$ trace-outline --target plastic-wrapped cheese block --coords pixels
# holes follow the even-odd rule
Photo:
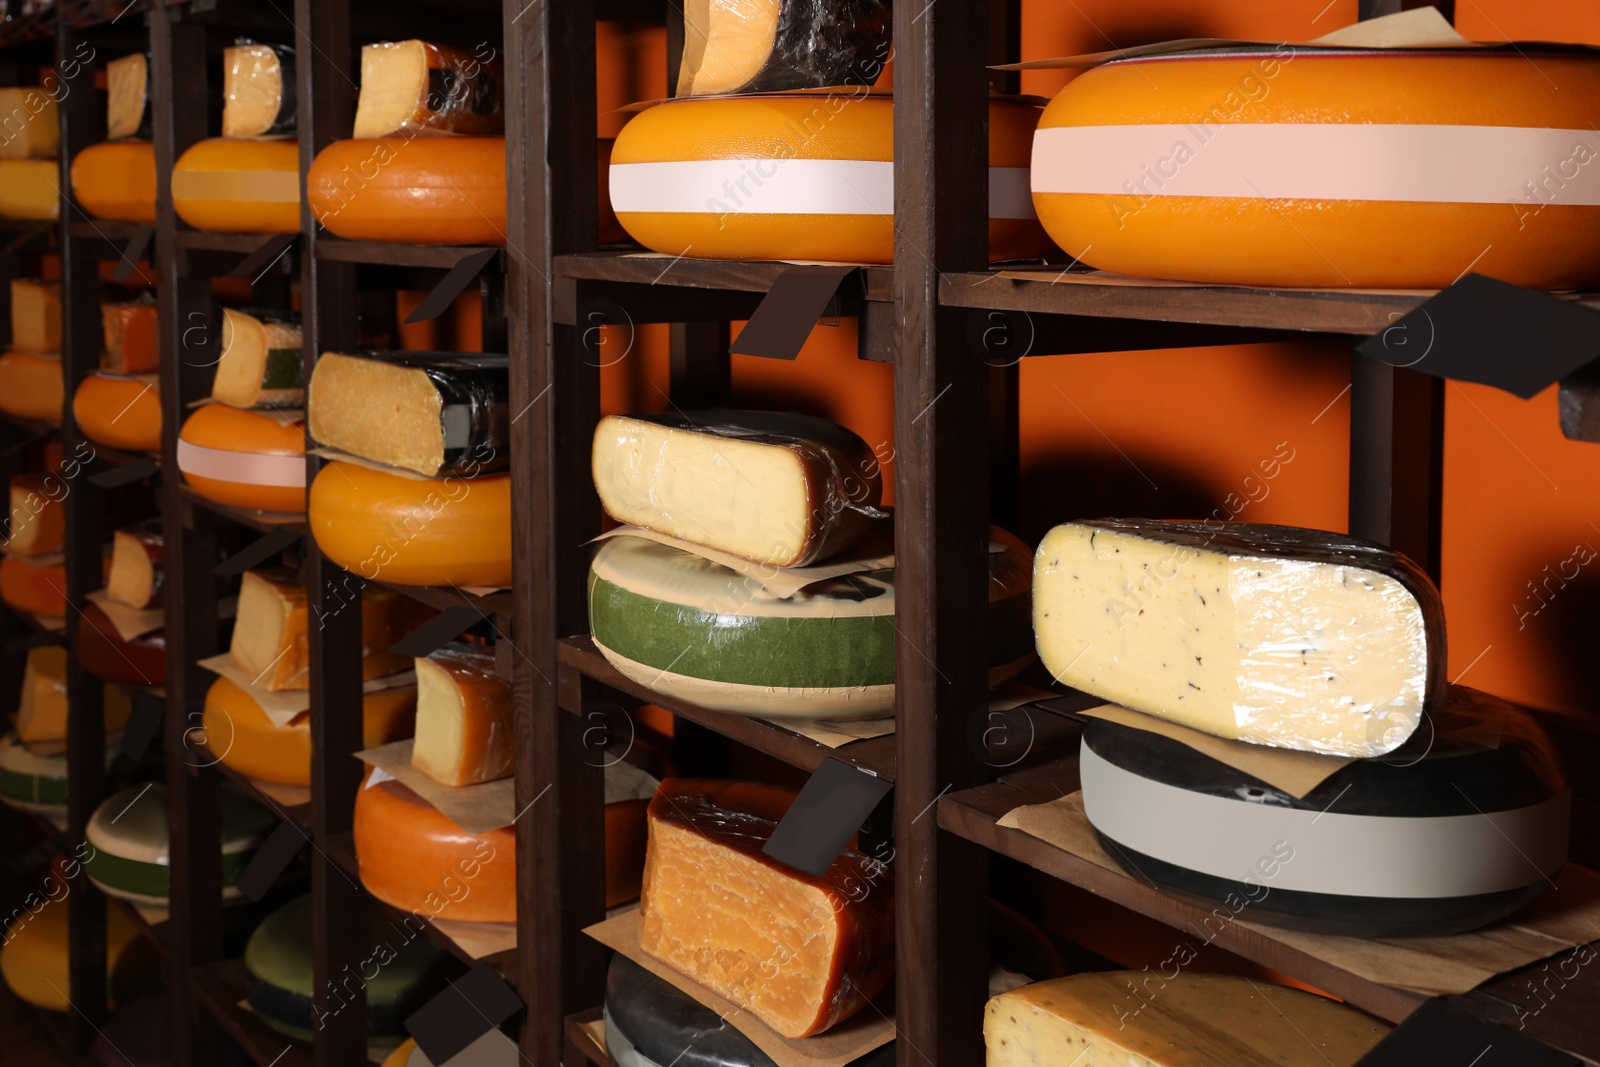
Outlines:
[[[73,413],[79,429],[92,441],[112,448],[130,451],[158,452],[161,447],[161,412],[158,377],[154,375],[122,376],[100,372],[85,377],[74,394]]]
[[[804,415],[713,409],[690,413],[605,416],[596,427],[591,458],[592,475],[604,510],[616,519],[745,558],[782,567],[810,565],[848,548],[868,529],[882,499],[879,462],[866,442],[854,433],[827,420]]]
[[[618,135],[612,152],[609,183],[611,205],[624,229],[645,247],[668,255],[739,260],[818,260],[866,263],[891,263],[894,243],[893,104],[889,97],[853,95],[840,106],[816,95],[672,100],[637,114]],[[989,254],[995,260],[1037,257],[1051,244],[1035,217],[1027,185],[1030,141],[1041,110],[1029,104],[994,99],[989,105]]]
[[[57,155],[60,141],[60,123],[57,113],[57,94],[38,86],[0,87],[0,114],[5,120],[3,135],[0,139],[0,160],[52,159]]]
[[[0,356],[0,410],[16,417],[59,423],[64,411],[64,390],[63,369],[58,355],[11,351]]]
[[[61,288],[59,283],[16,278],[10,281],[11,311],[11,345],[14,350],[38,353],[56,353],[60,351],[62,317]]]
[[[94,851],[83,864],[90,879],[107,894],[137,903],[164,906],[169,898],[170,845],[167,792],[163,783],[130,786],[111,795],[98,806],[87,824],[86,839]],[[234,882],[280,819],[275,813],[246,797],[233,783],[225,781],[220,785],[217,812],[221,828],[222,899],[229,901],[242,898]]]
[[[64,746],[60,744],[43,748],[43,753],[34,751],[11,734],[0,737],[0,800],[15,807],[36,811],[44,815],[64,818],[67,813],[68,791],[68,767]],[[128,775],[111,771],[119,753],[118,745],[108,744],[105,755],[109,784],[126,782]],[[107,687],[107,707],[114,707],[113,700],[121,698],[126,709],[126,699],[119,690]],[[124,722],[127,713],[121,712]]]
[[[1368,938],[1447,935],[1482,926],[1514,912],[1547,889],[1567,858],[1571,794],[1558,758],[1543,732],[1524,712],[1485,694],[1455,685],[1446,703],[1406,745],[1386,755],[1351,762],[1299,798],[1170,738],[1108,721],[1092,721],[1083,734],[1080,760],[1085,813],[1114,855],[1145,879],[1211,909],[1220,901],[1246,908],[1249,921]]]
[[[769,717],[858,718],[888,714],[894,701],[895,591],[892,569],[818,582],[785,599],[771,598],[757,581],[700,556],[641,538],[622,536],[603,542],[592,563],[588,597],[590,626],[597,648],[627,677],[658,692],[702,707]],[[1027,549],[1011,535],[993,529],[990,557],[990,685],[995,686],[1019,673],[1033,658],[1029,623],[1030,581]]]
[[[513,769],[513,714],[509,683],[495,672],[494,656],[461,648],[447,648],[415,661],[418,679],[416,738],[412,761],[414,767],[443,784],[453,786],[476,784],[509,776]]]
[[[431,244],[465,244],[504,245],[506,238],[505,140],[500,137],[474,138],[389,138],[335,141],[317,155],[306,178],[306,194],[315,219],[335,235],[353,240]]]
[[[1331,999],[1299,990],[1234,976],[1182,973],[1171,979],[1148,971],[1087,973],[1024,986],[991,999],[985,1007],[984,1030],[987,1067],[1062,1067],[1067,1064],[1136,1064],[1140,1067],[1228,1067],[1269,1062],[1287,1067],[1353,1067],[1392,1027]]]
[[[310,488],[308,521],[319,548],[339,565],[364,578],[409,585],[509,586],[512,578],[510,479],[507,475],[435,479],[410,478],[349,463],[333,462],[324,465]]]
[[[27,556],[40,556],[60,551],[63,545],[65,525],[64,495],[68,490],[67,483],[58,476],[27,473],[13,476],[8,484],[10,509],[4,527],[6,552]]]
[[[365,990],[368,1039],[377,1044],[397,1043],[406,1036],[403,1022],[466,970],[465,966],[439,946],[416,924],[392,925],[380,908],[366,910],[369,951],[362,956],[361,980]],[[250,937],[243,958],[254,985],[247,1001],[254,1014],[270,1027],[294,1039],[311,1042],[318,1017],[314,1007],[313,944],[311,897],[293,900],[263,920]],[[338,1010],[348,1003],[347,994],[335,987],[320,1006],[324,1012]]]
[[[1517,55],[1459,50],[1323,53],[1298,47],[1137,57],[1103,64],[1071,80],[1044,113],[1034,147],[1032,186],[1040,219],[1061,248],[1106,271],[1191,281],[1277,287],[1434,289],[1451,284],[1467,268],[1524,287],[1580,290],[1600,283],[1600,207],[1583,166],[1596,156],[1586,99],[1600,91],[1600,61],[1593,56],[1549,55],[1533,68]]]
[[[164,631],[158,630],[127,640],[123,639],[108,616],[96,603],[86,603],[75,630],[74,649],[79,660],[90,673],[106,681],[137,685],[158,686],[165,684],[166,648]]]
[[[136,609],[153,609],[162,606],[164,537],[161,519],[155,518],[125,529],[114,531],[112,559],[105,589],[108,597],[120,603]]]
[[[796,793],[785,788],[749,783],[667,779],[649,805],[650,835],[641,902],[641,946],[643,950],[751,1013],[784,1037],[799,1038],[821,1033],[857,1012],[888,983],[894,968],[894,886],[892,869],[853,848],[846,848],[822,877],[811,876],[768,858],[762,850]],[[762,913],[762,923],[749,922],[752,908]]]
[[[1445,657],[1443,608],[1436,587],[1415,564],[1381,545],[1338,534],[1278,526],[1137,520],[1099,520],[1059,525],[1046,536],[1036,553],[1034,623],[1041,659],[1058,681],[1117,703],[1226,738],[1335,755],[1365,757],[1392,751],[1416,730],[1424,710],[1443,694]]]
[[[152,134],[149,112],[149,57],[143,53],[133,53],[110,61],[106,65],[107,93],[107,139],[114,140],[135,137],[149,138]]]
[[[101,369],[118,374],[138,374],[157,373],[159,369],[159,322],[154,300],[143,299],[128,302],[104,303],[101,307],[105,349],[101,362]]]
[[[59,165],[53,160],[0,160],[0,217],[25,220],[53,221],[58,219],[60,210]]]
[[[474,50],[417,40],[369,44],[362,48],[361,83],[353,133],[356,139],[380,138],[398,134],[450,134],[497,135],[504,132],[502,62],[493,49]]]
[[[298,145],[295,139],[269,140],[240,140],[220,138],[197,142],[176,161],[171,178],[171,190],[175,211],[184,221],[197,229],[217,232],[298,233],[300,195]]]
[[[66,583],[64,566],[60,563],[36,564],[19,557],[7,556],[0,560],[0,599],[15,610],[49,618],[64,617],[66,609]]]
[[[823,4],[810,0],[687,0],[683,9],[683,52],[676,97],[730,93],[777,92],[804,88],[872,85],[889,57],[892,41],[890,3],[885,0],[852,0]]]
[[[221,132],[224,138],[247,138],[293,135],[296,129],[297,104],[294,49],[285,46],[242,42],[223,50],[223,91],[224,103]]]
[[[177,461],[186,482],[202,495],[225,505],[259,511],[296,514],[304,512],[306,504],[306,469],[303,422],[286,420],[275,413],[237,409],[222,403],[202,404],[185,421],[178,438]]]
[[[349,355],[328,352],[318,358],[307,390],[307,420],[311,437],[320,444],[369,460],[433,477],[454,474],[472,476],[509,467],[507,399],[508,389],[508,357],[444,352],[390,352]]]
[[[73,158],[71,179],[74,197],[80,206],[97,218],[149,226],[155,222],[156,172],[152,143],[148,141],[109,141],[86,147]]]
[[[218,677],[207,692],[202,720],[208,747],[227,766],[253,779],[290,785],[309,786],[312,752],[309,711],[302,713],[285,726],[276,726],[250,695],[226,678]],[[364,694],[362,704],[364,748],[377,747],[412,735],[418,690],[412,686],[396,686]]]
[[[69,973],[70,911],[75,894],[69,892],[12,923],[0,952],[0,973],[15,997],[43,1010],[66,1014],[75,1008],[68,998],[71,987]],[[164,959],[161,950],[143,935],[143,928],[121,905],[106,907],[106,984],[108,1007],[116,1008],[161,983]]]
[[[302,335],[298,314],[247,309],[223,309],[221,349],[212,390],[213,399],[237,408],[269,407],[298,408],[304,403]]]
[[[65,649],[59,646],[39,646],[28,651],[16,719],[15,738],[24,743],[60,744],[66,742],[68,709],[65,678],[67,658]],[[103,705],[104,730],[109,734],[123,729],[131,712],[130,700],[122,690],[107,685]]]

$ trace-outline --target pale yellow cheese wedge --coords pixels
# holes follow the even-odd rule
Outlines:
[[[509,684],[496,674],[492,655],[447,651],[416,660],[418,692],[413,766],[443,784],[453,786],[476,784],[506,777],[513,772],[512,704]]]
[[[14,278],[10,284],[11,290],[12,348],[35,353],[54,353],[60,351],[62,314],[59,283]]]
[[[107,109],[107,139],[114,140],[137,136],[143,123],[148,97],[148,59],[144,53],[133,53],[108,62],[106,67],[108,92]]]
[[[59,124],[56,95],[40,87],[0,87],[0,160],[55,158],[59,148]]]

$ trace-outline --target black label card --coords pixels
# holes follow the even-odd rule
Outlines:
[[[891,783],[831,757],[825,759],[803,788],[763,850],[765,854],[793,868],[818,876],[826,872],[872,812],[893,787]]]
[[[1511,1029],[1487,1021],[1436,997],[1427,1001],[1357,1063],[1356,1067],[1529,1067],[1581,1067],[1581,1060]]]
[[[480,963],[405,1020],[405,1027],[429,1061],[438,1065],[445,1065],[489,1031],[524,1007],[523,1002],[499,974],[487,964]]]
[[[788,360],[795,359],[817,322],[821,318],[847,278],[858,274],[860,268],[848,266],[796,265],[783,271],[729,349],[733,353]]]

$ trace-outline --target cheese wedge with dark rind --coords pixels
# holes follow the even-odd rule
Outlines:
[[[508,356],[443,352],[376,352],[351,355],[329,352],[318,358],[307,391],[308,432],[320,444],[364,459],[433,477],[497,472],[509,468],[507,400],[509,375]]]
[[[65,528],[65,494],[68,490],[67,483],[57,476],[48,474],[26,473],[13,476],[9,483],[9,509],[3,539],[7,552],[27,556],[38,556],[60,551],[63,545]]]
[[[134,137],[149,138],[152,133],[149,109],[149,58],[147,54],[137,52],[109,61],[106,65],[107,95],[107,140],[115,140]]]
[[[1053,1067],[1125,1064],[1141,1067],[1351,1067],[1388,1034],[1390,1025],[1329,998],[1244,977],[1180,972],[1170,979],[1148,967],[1145,971],[1087,973],[1024,986],[988,1000],[983,1017],[987,1067]]]
[[[304,401],[302,335],[298,314],[294,313],[224,308],[220,351],[212,390],[213,399],[237,408],[271,407],[298,408]]]
[[[101,369],[118,374],[145,374],[159,372],[159,325],[156,307],[151,299],[103,304],[101,308],[105,349],[101,362]]]
[[[891,6],[886,0],[840,0],[822,5],[810,0],[685,0],[683,52],[676,97],[769,92],[836,86],[874,85],[892,49]]]
[[[160,518],[114,532],[111,564],[106,586],[106,595],[117,602],[136,609],[153,609],[162,607],[164,546],[164,534]]]
[[[456,648],[447,648],[415,661],[418,680],[418,698],[413,766],[445,786],[468,786],[507,777],[513,772],[514,756],[512,703],[509,683],[496,673],[493,655]]]
[[[95,851],[83,864],[88,877],[107,894],[139,904],[166,906],[170,890],[170,845],[167,791],[161,782],[128,787],[107,797],[93,813],[86,828],[86,839]],[[237,786],[225,780],[219,788],[218,815],[221,826],[221,848],[222,900],[238,900],[243,896],[234,883],[279,819],[275,813],[247,798]]]
[[[297,101],[295,51],[286,46],[241,41],[224,49],[222,137],[234,138],[291,136],[296,131]]]
[[[1416,565],[1386,547],[1344,535],[1280,526],[1135,520],[1097,520],[1059,525],[1046,536],[1035,557],[1034,623],[1041,660],[1059,682],[1119,704],[1226,738],[1334,755],[1365,757],[1390,752],[1405,741],[1444,692],[1444,616],[1437,588]]]
[[[357,139],[424,134],[498,135],[504,132],[502,62],[492,48],[484,52],[414,40],[369,44],[362,48],[360,89],[352,136]]]
[[[881,470],[873,451],[858,435],[828,420],[796,414],[709,409],[680,414],[607,416],[596,426],[592,454],[592,475],[604,509],[615,519],[759,562],[788,567],[816,563],[849,547],[868,529],[882,497]]]

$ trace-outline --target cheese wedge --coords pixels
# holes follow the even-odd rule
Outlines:
[[[1333,755],[1365,757],[1387,753],[1403,743],[1444,691],[1444,619],[1438,591],[1415,564],[1380,545],[1336,534],[1285,527],[1135,520],[1104,520],[1059,525],[1045,537],[1034,559],[1034,625],[1041,659],[1058,681],[1096,696],[1222,737]]]
[[[157,373],[159,369],[159,323],[154,300],[144,299],[129,302],[101,304],[105,349],[101,362],[101,369],[123,375]]]
[[[161,447],[161,410],[158,375],[115,376],[100,372],[84,378],[74,394],[73,415],[82,433],[93,441],[109,447],[131,451],[158,452]]]
[[[224,49],[222,136],[226,138],[246,138],[293,135],[296,128],[295,50],[285,46],[242,42]]]
[[[17,417],[57,423],[62,419],[64,386],[62,366],[58,355],[13,351],[0,355],[0,410]]]
[[[890,5],[886,0],[839,0],[821,5],[810,0],[684,0],[683,51],[676,96],[768,92],[843,85],[858,87],[875,83],[892,49]]]
[[[1339,1002],[1302,991],[1240,977],[1182,972],[1170,980],[1149,968],[1141,972],[1092,972],[1028,985],[990,999],[985,1010],[986,1067],[1109,1067],[1113,1064],[1135,1067],[1352,1067],[1393,1028]]]
[[[682,414],[604,417],[596,427],[592,452],[592,474],[603,507],[613,518],[756,561],[786,567],[818,562],[849,547],[867,530],[881,500],[881,473],[876,457],[861,437],[829,421],[804,415],[710,409]]]
[[[15,736],[21,741],[30,744],[63,743],[67,740],[68,709],[66,683],[67,653],[61,646],[41,646],[28,650],[17,712]],[[131,704],[126,694],[116,687],[106,686],[104,697],[104,727],[108,735],[124,728],[131,713]]]
[[[296,408],[304,403],[302,368],[302,333],[297,314],[227,308],[223,310],[222,348],[212,389],[212,398],[233,407],[246,408],[268,406]]]
[[[149,57],[143,53],[133,53],[108,62],[106,66],[107,90],[107,138],[111,140],[150,135],[148,102],[149,98]]]
[[[58,353],[61,345],[61,326],[62,320],[61,289],[59,283],[16,278],[10,281],[11,307],[12,349],[37,353]]]
[[[0,559],[0,599],[15,610],[49,618],[63,618],[66,612],[66,580],[64,564],[58,563],[35,564],[20,557],[6,556]]]
[[[310,433],[317,442],[365,459],[431,476],[493,472],[509,467],[507,403],[508,357],[454,353],[395,353],[323,354],[317,361],[308,387],[307,416]]]
[[[138,526],[116,531],[113,536],[112,561],[106,587],[107,597],[135,609],[152,609],[162,606],[163,550],[164,538],[161,520],[153,519]]]
[[[785,1038],[799,1038],[821,1033],[854,1014],[885,986],[894,967],[894,890],[892,869],[849,847],[819,879],[768,858],[761,850],[796,794],[778,787],[746,783],[667,779],[649,806],[649,842],[641,903],[641,947],[646,952],[750,1012]]]
[[[53,221],[59,218],[61,198],[59,183],[59,166],[55,161],[27,159],[17,160],[0,159],[0,217],[26,220]]]
[[[415,661],[418,679],[416,737],[412,766],[447,786],[464,786],[503,778],[512,774],[514,757],[512,704],[509,684],[496,674],[493,656],[461,649],[446,649]]]
[[[43,87],[0,87],[0,160],[50,159],[58,155],[60,132],[56,95]]]
[[[64,501],[68,490],[67,482],[57,476],[28,473],[14,476],[9,483],[10,508],[5,531],[5,548],[10,553],[27,556],[38,556],[61,551],[64,542],[65,519]]]
[[[401,133],[496,135],[503,133],[502,64],[497,52],[488,48],[477,51],[418,40],[371,44],[362,48],[361,84],[352,137],[360,139],[385,137]]]

